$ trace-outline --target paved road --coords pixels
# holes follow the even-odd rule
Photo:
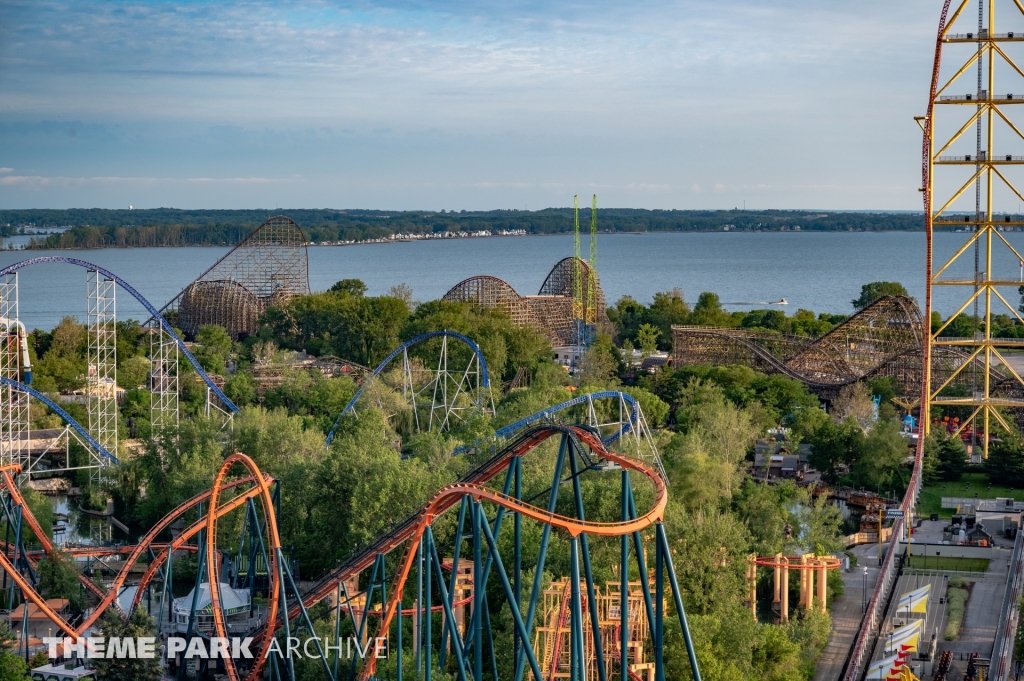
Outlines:
[[[975,580],[960,638],[952,643],[941,639],[945,624],[945,606],[938,606],[938,598],[946,596],[942,578],[927,580],[934,582],[932,601],[929,605],[928,637],[935,631],[938,635],[937,651],[953,650],[955,658],[975,650],[985,656],[991,654],[1004,591],[1007,567],[1010,551],[1001,549],[990,565],[985,577]],[[845,587],[844,595],[832,603],[833,632],[828,644],[818,662],[814,681],[837,681],[862,620],[863,567],[868,567],[867,584],[869,598],[878,575],[877,545],[861,545],[852,550],[858,558],[858,566],[848,573],[842,573]],[[915,533],[915,541],[940,541],[944,521],[933,523],[926,520]],[[923,584],[922,577],[904,577],[897,587],[901,593]],[[871,659],[879,658],[882,652],[877,650]],[[955,674],[949,681],[956,681],[960,675]]]
[[[834,681],[838,679],[856,634],[860,627],[863,615],[862,602],[866,585],[868,599],[878,577],[877,558],[877,547],[872,545],[863,545],[854,548],[853,552],[858,558],[858,565],[849,572],[840,572],[844,582],[844,595],[831,604],[832,632],[829,642],[818,661],[814,681]],[[864,575],[864,566],[868,568],[866,581]]]

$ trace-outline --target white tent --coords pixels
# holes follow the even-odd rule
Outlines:
[[[220,601],[226,615],[235,614],[249,609],[250,601],[248,590],[237,590],[225,583],[219,583],[219,591]],[[196,605],[196,611],[208,614],[212,612],[209,583],[205,582],[200,585],[200,589]],[[190,613],[192,605],[195,589],[185,596],[173,600],[174,613]]]

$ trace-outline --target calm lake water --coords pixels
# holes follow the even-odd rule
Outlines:
[[[602,285],[610,303],[627,294],[647,303],[655,292],[680,288],[691,305],[702,291],[715,291],[731,309],[747,309],[784,298],[790,303],[782,308],[791,314],[799,308],[848,314],[864,283],[880,280],[901,281],[912,295],[923,301],[925,233],[711,233],[600,235],[598,264]],[[464,278],[485,273],[505,279],[522,295],[536,294],[553,264],[572,253],[572,236],[551,236],[469,238],[453,240],[309,248],[310,283],[314,290],[323,290],[342,278],[359,278],[368,284],[370,294],[381,294],[400,282],[410,286],[417,301],[437,298]],[[0,251],[0,266],[32,257],[63,254],[98,264],[118,274],[159,308],[226,252],[226,248],[183,247],[179,248],[115,249],[64,251]],[[65,314],[84,319],[86,308],[86,271],[69,265],[49,264],[21,270],[19,286],[20,317],[28,327],[50,328]],[[1019,259],[1001,243],[994,251],[993,275],[1016,281],[1020,276]],[[964,289],[941,288],[934,308],[945,314],[955,311],[965,298]],[[936,261],[953,254],[968,234],[936,234]],[[145,310],[124,292],[118,292],[118,317],[146,318]],[[1018,251],[1024,252],[1024,231],[1003,234]],[[1018,303],[1017,291],[1010,287],[1002,293],[1012,305]],[[972,277],[972,264],[952,275]]]

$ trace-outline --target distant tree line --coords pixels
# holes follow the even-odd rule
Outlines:
[[[555,234],[573,230],[572,208],[550,208],[537,211],[509,210],[451,212],[307,209],[285,210],[185,210],[162,208],[145,210],[72,209],[64,210],[0,210],[0,230],[15,230],[21,226],[72,226],[67,232],[35,238],[32,248],[73,248],[214,245],[233,245],[271,216],[282,212],[297,221],[310,241],[359,241],[383,238],[396,234],[419,234],[449,232],[524,230],[531,234]],[[707,211],[604,208],[599,210],[599,227],[602,232],[737,231],[909,231],[923,229],[921,213],[867,213],[791,211],[778,210],[760,211],[728,210]]]

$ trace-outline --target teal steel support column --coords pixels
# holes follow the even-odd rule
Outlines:
[[[495,535],[499,534],[504,516],[506,511],[504,507],[499,507],[496,513],[493,531]],[[465,658],[469,655],[469,646],[475,639],[475,630],[471,627],[467,629],[465,638],[466,640],[463,654]],[[489,553],[483,562],[483,574],[481,582],[486,585],[490,573],[492,558]],[[511,488],[513,479],[511,465],[506,475],[502,491],[503,494],[508,495]],[[483,516],[483,522],[487,522],[485,513]]]
[[[655,539],[655,627],[651,630],[652,634],[655,663],[655,673],[656,681],[665,681],[665,675],[663,653],[664,625],[664,553],[660,542]]]
[[[584,578],[586,584],[588,604],[593,634],[595,657],[599,681],[607,681],[605,668],[603,646],[600,634],[600,622],[589,549],[589,540],[585,533],[579,536],[583,557]],[[569,458],[571,469],[575,504],[577,516],[582,522],[585,518],[577,461],[575,456],[571,454]]]
[[[654,614],[645,554],[640,533],[639,531],[635,531],[633,535],[636,557],[640,575],[640,582],[650,631],[654,631]],[[637,515],[634,497],[631,488],[627,491],[627,498],[629,505],[630,515],[630,519],[635,519]]]
[[[694,681],[701,681],[701,677],[691,634],[686,616],[681,594],[677,580],[667,536],[662,523],[658,522],[656,526],[657,541],[661,544],[675,604],[680,622]]]
[[[185,639],[187,645],[193,637],[199,593],[205,568],[206,556],[206,544],[201,539],[202,530],[199,534],[200,538],[197,554],[197,573],[187,626]],[[184,678],[184,673],[186,665],[183,658],[182,664],[178,668],[177,679],[180,681]],[[201,517],[201,506],[200,504],[200,519]]]
[[[356,618],[352,611],[352,601],[351,596],[348,591],[347,586],[343,580],[339,580],[345,597],[346,609],[349,616],[352,621],[353,631],[355,631],[355,626]],[[339,646],[340,644],[340,638],[339,640]],[[339,657],[340,655],[340,649],[339,651]]]
[[[366,596],[364,603],[363,610],[356,633],[356,638],[361,646],[374,592],[378,581],[378,572],[382,567],[382,556],[378,553],[374,561]],[[350,668],[350,672],[349,676],[350,680],[355,678],[355,673],[357,658],[353,656]]]
[[[401,592],[395,595],[398,601],[396,614],[397,626],[397,681],[403,681],[403,652],[402,647],[403,643],[402,639],[403,631],[403,606],[404,594]]]
[[[284,561],[282,552],[279,547],[277,551],[280,563],[283,569],[283,574],[287,577],[287,581],[282,583],[282,595],[289,585],[293,592],[300,610],[301,622],[304,622],[315,642],[316,648],[322,663],[324,669],[330,681],[335,681],[336,677],[332,673],[327,657],[322,647],[320,639],[317,635],[311,619],[295,583],[289,567]],[[284,613],[287,620],[287,609]]]
[[[527,659],[534,674],[535,681],[542,681],[542,675],[528,636],[526,624],[523,622],[520,606],[510,583],[500,556],[497,552],[497,544],[489,528],[485,524],[483,531],[490,550],[495,556],[495,565],[505,593],[519,638],[522,643],[521,651]]]
[[[480,503],[475,503],[473,517],[473,536],[474,574],[473,603],[474,654],[473,663],[473,675],[474,681],[483,681],[483,617],[482,608],[484,593],[483,572],[481,544],[481,527],[483,511]]]
[[[286,656],[286,667],[289,681],[295,681],[295,677],[294,662],[290,655],[290,651],[287,646],[288,641],[291,637],[291,630],[288,609],[284,576],[283,555],[281,551],[277,548],[276,552],[278,565],[277,569],[278,575],[273,576],[280,580],[281,587],[280,592],[280,605],[284,629]],[[268,561],[268,570],[270,565]]]
[[[341,609],[342,581],[339,579],[336,594],[336,610],[335,615],[334,638],[337,647],[335,651],[333,671],[333,678],[338,679],[341,654],[340,627],[341,621]]]
[[[460,505],[453,552],[453,559],[448,592],[454,597],[456,587],[458,570],[460,560],[461,548],[463,541],[463,533],[468,505],[468,497],[463,496],[460,502]],[[447,655],[448,641],[448,628],[443,628],[441,634],[441,644],[439,652],[439,666],[444,669]]]
[[[496,654],[494,644],[493,631],[491,625],[491,621],[488,602],[485,596],[483,604],[484,627],[487,634],[487,639],[490,655],[492,679],[499,679],[498,674]]]
[[[517,512],[514,518],[514,545],[513,568],[513,596],[517,611],[520,603],[521,585],[521,514]],[[522,499],[522,470],[521,457],[517,456],[513,461],[513,466],[515,470],[515,478],[514,497],[517,501]],[[513,632],[513,660],[519,659],[521,643],[519,632],[517,627]]]
[[[573,535],[570,539],[571,583],[571,641],[572,645],[570,665],[570,680],[575,681],[584,681],[586,661],[583,652],[582,607],[580,590],[579,539]]]
[[[424,548],[426,552],[424,585],[425,589],[425,597],[424,606],[425,610],[424,647],[424,658],[425,668],[424,675],[425,681],[431,681],[432,674],[432,566],[433,538],[431,528],[427,526],[424,533]]]
[[[629,666],[628,645],[630,637],[629,622],[629,537],[623,534],[620,538],[620,638],[620,661],[621,681],[629,681]],[[626,522],[629,518],[629,508],[628,497],[631,484],[629,471],[623,469],[621,475],[621,520]]]
[[[528,611],[525,623],[528,632],[532,627],[541,590],[547,551],[552,529],[550,525],[544,524],[538,555],[537,563]],[[569,439],[567,435],[562,435],[561,441],[552,481],[547,510],[553,513],[557,505],[559,488]],[[521,681],[524,670],[524,661],[522,652],[516,661],[515,681]],[[524,648],[528,643],[524,639]]]
[[[423,620],[423,539],[422,535],[418,541],[416,558],[417,572],[417,591],[415,621],[414,651],[416,660],[416,669],[418,675],[422,670],[422,662]]]
[[[430,551],[432,559],[438,575],[437,583],[445,613],[446,625],[450,632],[453,642],[452,649],[456,659],[456,664],[460,681],[467,681],[466,674],[466,662],[462,654],[462,647],[457,626],[455,622],[450,598],[443,578],[442,565],[432,536],[430,542]],[[431,532],[429,526],[426,532]]]

